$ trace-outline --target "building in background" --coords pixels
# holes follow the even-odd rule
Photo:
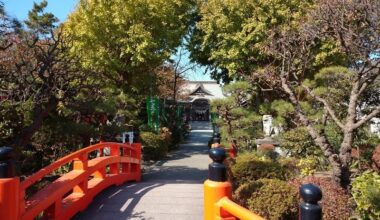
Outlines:
[[[183,98],[183,99],[178,102],[184,105],[184,116],[186,121],[209,121],[211,117],[210,112],[210,102],[215,99],[224,98],[226,97],[222,90],[222,87],[215,81],[186,81],[179,90],[179,92]]]

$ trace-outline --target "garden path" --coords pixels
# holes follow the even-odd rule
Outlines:
[[[207,176],[207,168],[210,161],[208,154],[207,142],[212,135],[212,128],[210,123],[206,122],[193,122],[191,131],[185,142],[181,144],[179,149],[169,154],[165,160],[150,166],[145,167],[141,182],[135,183],[129,183],[115,187],[111,187],[98,195],[87,209],[83,212],[78,214],[74,219],[77,220],[115,220],[123,219],[156,220],[172,220],[176,219],[187,220],[197,220],[203,219],[203,183]]]

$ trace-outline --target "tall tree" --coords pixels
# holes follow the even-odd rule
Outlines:
[[[240,81],[224,86],[224,92],[230,95],[226,98],[213,100],[211,104],[214,112],[218,114],[220,118],[216,123],[220,128],[222,135],[226,139],[222,141],[229,144],[236,140],[240,148],[247,149],[249,148],[254,144],[250,142],[255,138],[258,138],[260,134],[258,127],[261,127],[261,117],[252,110],[254,98],[253,94],[254,90],[249,82],[244,81]]]
[[[376,95],[379,91],[378,80],[380,72],[379,57],[380,43],[379,39],[380,29],[379,17],[380,9],[380,2],[375,0],[366,1],[354,0],[318,0],[313,7],[312,1],[253,1],[235,0],[233,1],[210,1],[203,3],[206,7],[201,9],[201,21],[198,26],[203,33],[202,47],[210,52],[209,56],[214,65],[228,69],[231,76],[237,75],[251,81],[260,87],[274,91],[276,96],[285,100],[292,105],[297,118],[294,122],[305,126],[316,145],[320,147],[333,169],[333,179],[344,187],[348,186],[350,177],[351,151],[356,132],[372,118],[380,113],[380,103]],[[324,128],[334,122],[343,136],[342,141],[336,149],[330,142]],[[318,112],[310,113],[305,106]],[[248,3],[247,7],[236,7]]]
[[[148,82],[147,77],[152,76],[154,69],[160,65],[175,51],[176,47],[180,45],[182,39],[187,32],[193,12],[194,0],[178,0],[174,1],[156,0],[150,1],[146,0],[126,1],[118,0],[114,1],[98,0],[81,0],[78,7],[75,12],[70,15],[66,25],[68,29],[67,33],[74,37],[75,42],[72,52],[83,57],[82,65],[87,68],[99,73],[100,78],[105,82],[117,85],[125,91],[147,91],[140,88],[146,86],[146,83],[138,83],[142,80]]]
[[[47,118],[49,114],[57,108],[58,104],[66,99],[75,95],[86,76],[82,75],[74,58],[68,55],[68,50],[70,46],[69,41],[63,38],[61,27],[56,26],[57,19],[53,14],[44,12],[44,8],[48,5],[46,1],[42,1],[39,5],[35,3],[33,9],[28,13],[28,18],[25,22],[27,29],[21,30],[18,33],[14,32],[11,36],[12,43],[9,49],[1,52],[1,63],[2,71],[0,76],[1,82],[0,88],[2,93],[1,108],[3,112],[7,112],[11,115],[18,115],[17,124],[19,125],[16,130],[11,129],[14,135],[7,143],[19,147],[24,147],[28,144],[35,133],[41,128],[43,121]]]
[[[214,70],[212,76],[219,80],[223,80],[228,82],[232,79],[240,78],[242,73],[250,72],[261,65],[270,62],[261,49],[262,43],[266,40],[269,29],[276,26],[283,25],[288,21],[292,21],[301,16],[305,13],[306,8],[310,7],[312,1],[304,1],[296,0],[292,1],[262,0],[255,1],[245,0],[234,0],[230,1],[222,0],[211,0],[207,1],[199,1],[198,8],[200,16],[194,30],[189,50],[191,51],[193,60],[205,65]]]

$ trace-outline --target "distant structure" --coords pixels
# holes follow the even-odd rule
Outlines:
[[[186,81],[179,90],[181,97],[186,97],[182,100],[178,101],[184,105],[184,110],[186,121],[209,121],[211,116],[210,115],[210,101],[217,99],[227,97],[223,94],[222,87],[215,81]]]
[[[378,136],[380,139],[380,118],[373,118],[370,122],[370,131],[374,134]]]

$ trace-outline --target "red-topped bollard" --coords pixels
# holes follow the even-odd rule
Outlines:
[[[322,209],[320,205],[318,203],[322,198],[322,193],[320,189],[316,186],[312,184],[305,184],[300,187],[300,194],[304,202],[300,204],[300,208],[299,217],[300,220],[321,220],[322,218]]]
[[[210,149],[209,154],[210,158],[214,161],[209,165],[209,179],[205,181],[204,186],[204,220],[214,220],[219,214],[216,209],[215,205],[221,198],[225,197],[232,198],[232,187],[231,183],[227,181],[227,177],[226,168],[223,162],[226,157],[226,151],[221,147],[217,147],[219,148],[214,148]],[[224,216],[227,217],[231,216],[227,213],[220,213]]]

